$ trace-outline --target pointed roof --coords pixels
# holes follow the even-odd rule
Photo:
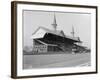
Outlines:
[[[72,25],[72,32],[71,33],[74,38],[75,36],[74,27]]]
[[[38,27],[40,28],[36,28],[38,29],[33,33],[31,38],[33,39],[38,38],[43,38],[46,33],[50,33],[55,35],[67,38],[75,41],[80,42],[80,41],[77,37],[73,37],[65,35],[66,34],[62,31],[64,30],[56,30],[56,31],[48,29],[44,27]]]
[[[54,13],[54,19],[53,24],[57,25],[56,21],[56,17]]]
[[[54,19],[52,25],[55,30],[56,30],[57,26],[56,19],[56,17],[54,13]]]
[[[60,30],[56,30],[56,31],[48,29],[44,27],[39,26],[41,27],[37,28],[35,32],[31,34],[33,35],[31,36],[35,35],[39,30],[41,32],[38,34],[42,34],[40,35],[47,33],[51,33],[59,36],[63,36],[64,38],[64,32]]]

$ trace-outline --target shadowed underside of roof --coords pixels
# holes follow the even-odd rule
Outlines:
[[[55,44],[49,43],[43,40],[39,39],[34,39],[37,41],[43,44],[51,46],[58,46]]]
[[[31,38],[33,39],[38,38],[43,38],[46,33],[50,33],[58,36],[70,39],[77,42],[81,42],[78,37],[76,37],[66,36],[62,30],[58,30],[54,31],[56,30],[52,30],[42,27],[38,27],[40,28],[36,28],[38,29],[33,33]]]

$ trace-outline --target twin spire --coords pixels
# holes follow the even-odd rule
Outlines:
[[[56,18],[55,14],[54,13],[54,20],[52,24],[53,27],[56,32],[57,27]]]
[[[54,14],[54,19],[52,25],[55,32],[57,29],[57,25],[55,13]],[[71,31],[72,37],[75,37],[74,27],[72,25],[72,33]]]
[[[74,27],[72,25],[72,32],[71,33],[74,38],[75,36]]]

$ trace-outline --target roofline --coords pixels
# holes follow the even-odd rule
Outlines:
[[[39,41],[39,42],[44,44],[45,45],[49,45],[56,46],[58,45],[50,44],[46,43],[40,40],[35,39],[35,40]]]
[[[37,28],[34,33],[31,34],[33,35],[41,28],[45,30],[45,31],[48,30],[46,33],[52,34],[58,36],[63,37],[67,39],[73,40],[75,42],[81,42],[81,41],[71,38],[73,37],[67,36],[65,34],[65,37],[54,33],[53,34],[52,30],[50,30],[41,26]],[[61,29],[61,31],[62,31],[62,30]]]

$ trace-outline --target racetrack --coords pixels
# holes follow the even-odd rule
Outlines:
[[[24,55],[23,58],[23,68],[25,69],[40,68],[50,68],[65,67],[70,67],[81,66],[79,67],[86,66],[90,66],[91,65],[90,61],[91,62],[90,58],[91,59],[90,53],[84,53],[78,54],[80,53],[74,54],[65,54],[67,53],[63,54],[62,53],[60,54],[46,54],[42,55],[44,54],[40,55]]]

